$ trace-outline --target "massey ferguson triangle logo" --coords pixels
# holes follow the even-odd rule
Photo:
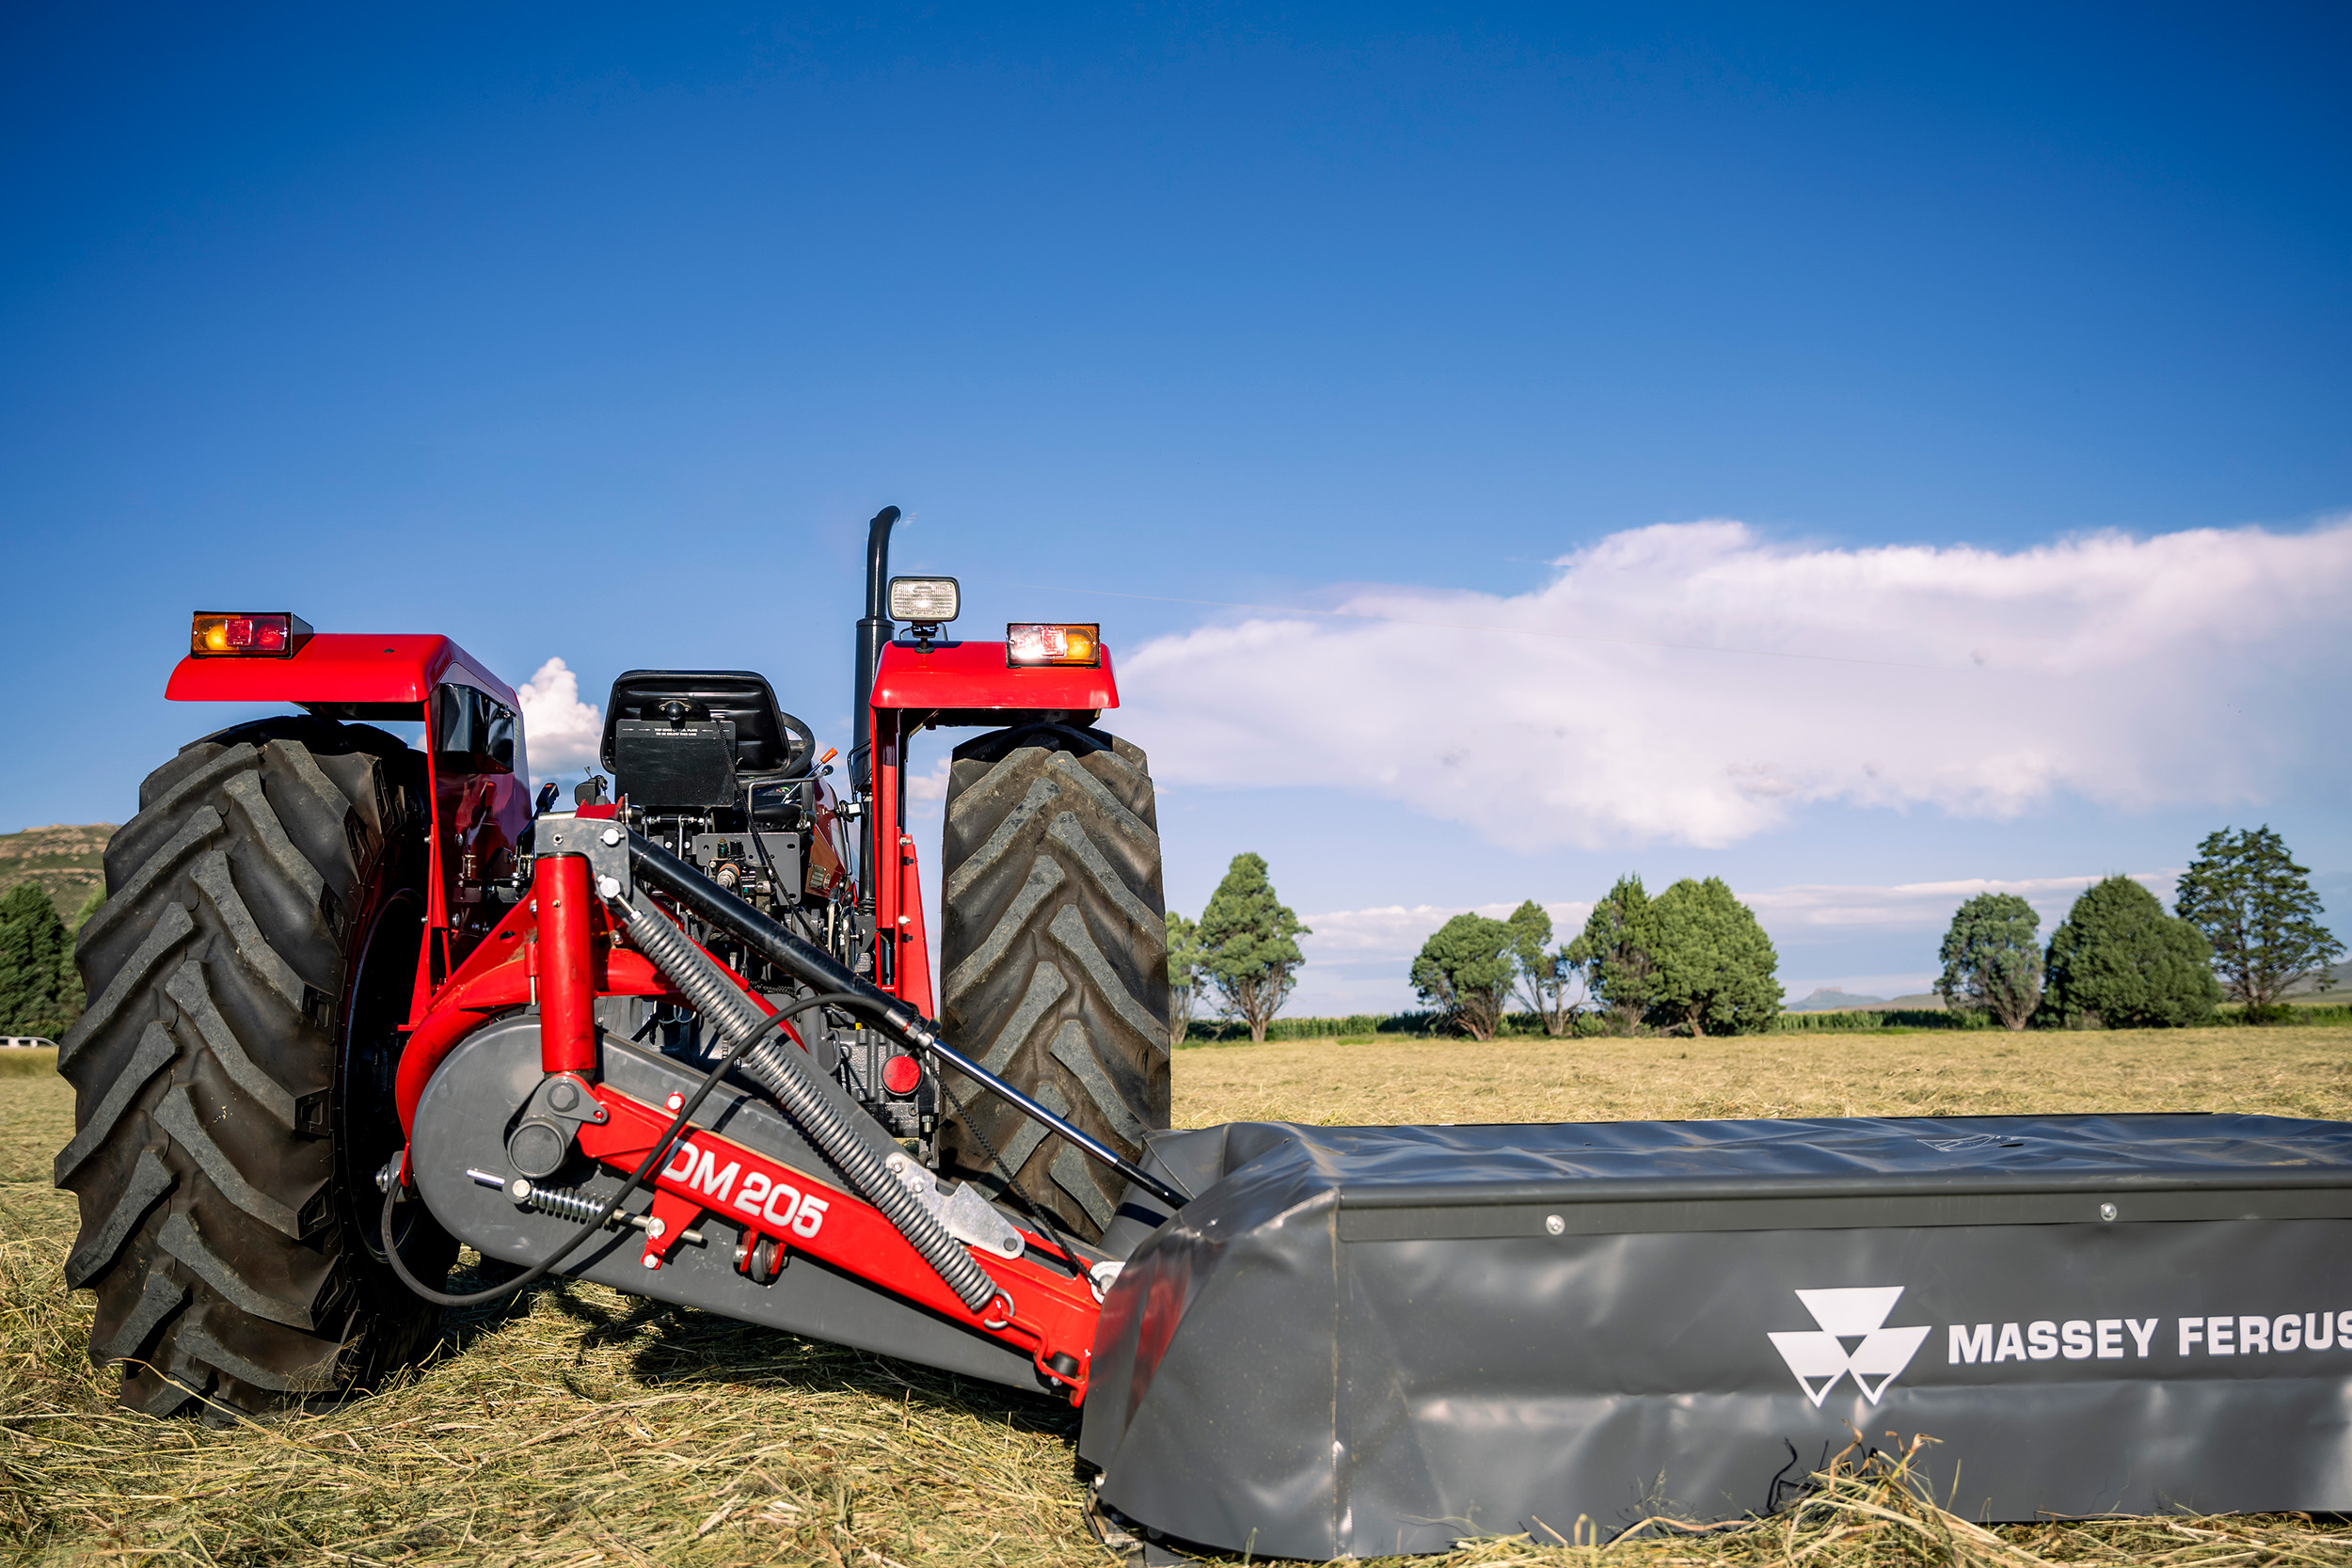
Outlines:
[[[1888,1386],[1907,1366],[1931,1330],[1929,1325],[1884,1328],[1904,1287],[1809,1290],[1794,1291],[1819,1325],[1818,1331],[1772,1332],[1768,1336],[1817,1409],[1840,1379],[1851,1373],[1858,1389],[1875,1405]]]

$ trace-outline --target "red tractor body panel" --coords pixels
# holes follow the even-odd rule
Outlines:
[[[285,657],[224,656],[183,657],[170,676],[165,696],[175,701],[281,702],[300,704],[424,704],[437,685],[464,685],[480,689],[511,710],[518,710],[516,692],[447,637],[432,635],[320,634],[313,635],[296,653]]]
[[[929,646],[895,641],[882,648],[870,702],[875,709],[960,709],[1102,710],[1120,705],[1109,650],[1102,650],[1100,667],[1008,667],[1004,641],[941,641]]]
[[[511,872],[514,848],[531,819],[525,737],[516,692],[447,637],[426,634],[320,634],[286,657],[228,655],[183,657],[167,685],[167,700],[294,704],[342,716],[432,721],[435,691],[441,688],[465,688],[484,694],[512,716],[513,754],[502,770],[453,753],[445,756],[430,734],[424,741],[431,814],[426,927],[410,1017],[412,1024],[424,1017],[433,994],[496,923],[496,911],[485,903],[485,884]]]

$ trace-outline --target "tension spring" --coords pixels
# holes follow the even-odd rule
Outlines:
[[[479,1185],[504,1190],[518,1207],[584,1223],[593,1220],[603,1207],[603,1201],[570,1190],[542,1187],[520,1176],[509,1181],[489,1172],[469,1168],[467,1175]],[[616,1212],[607,1221],[608,1226],[627,1225],[642,1231],[650,1230],[647,1215]],[[680,1241],[701,1246],[706,1239],[702,1230],[691,1228],[681,1233]]]

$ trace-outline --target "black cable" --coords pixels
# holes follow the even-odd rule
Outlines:
[[[933,1059],[934,1079],[1003,1180],[1027,1212],[1036,1218],[1076,1277],[1086,1277],[1087,1271],[1046,1211],[1028,1195],[946,1081],[945,1066]]]
[[[389,1266],[404,1284],[421,1298],[444,1307],[473,1307],[505,1299],[542,1278],[612,1220],[622,1203],[666,1157],[696,1111],[733,1063],[752,1046],[799,1014],[824,1005],[861,1005],[865,1000],[848,993],[820,993],[780,1007],[741,1040],[723,1050],[642,1164],[608,1199],[602,1209],[554,1253],[512,1280],[482,1291],[464,1294],[448,1294],[424,1284],[410,1273],[400,1255],[392,1231],[392,1215],[401,1192],[397,1181],[388,1190],[380,1219],[380,1236]]]

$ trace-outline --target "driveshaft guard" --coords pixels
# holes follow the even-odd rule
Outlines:
[[[1224,1549],[1309,1558],[1445,1550],[1464,1535],[1623,1530],[1654,1514],[1711,1521],[1772,1512],[1800,1495],[1807,1475],[1856,1438],[1885,1449],[1926,1433],[1925,1473],[1956,1513],[1993,1520],[2109,1511],[2352,1510],[2352,1124],[2185,1115],[1334,1129],[1261,1123],[1157,1135],[1152,1159],[1200,1195],[1136,1247],[1104,1307],[1080,1447],[1113,1510],[1165,1536]]]

